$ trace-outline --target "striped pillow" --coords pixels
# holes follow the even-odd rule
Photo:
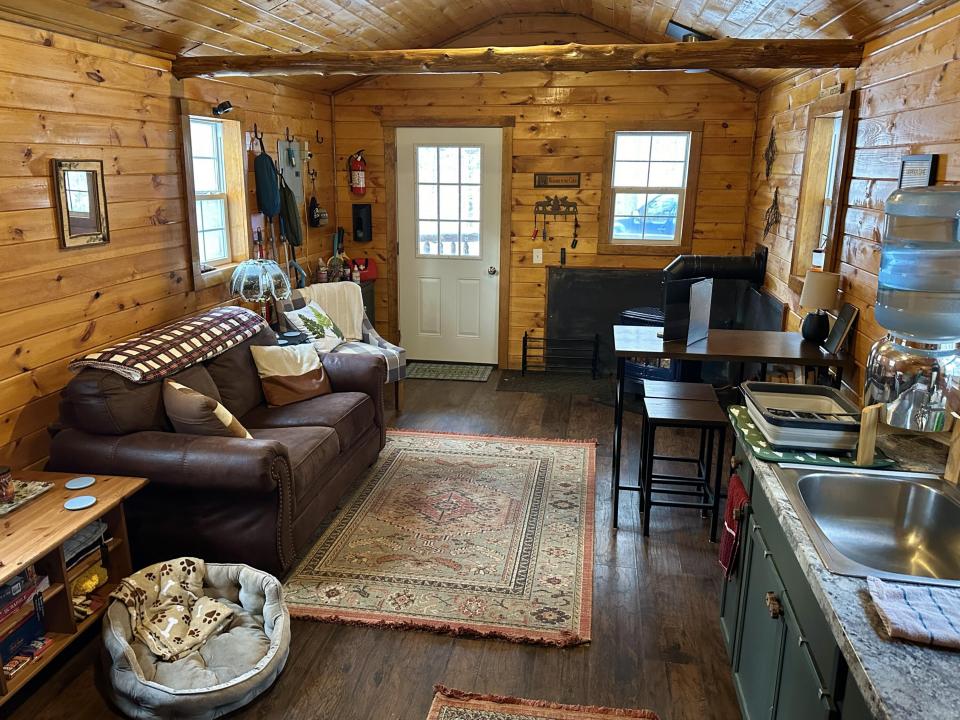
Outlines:
[[[330,381],[326,374],[316,349],[312,344],[303,344],[288,346],[254,346],[250,348],[259,374],[263,391],[269,405],[274,406],[286,405],[330,393],[332,389]]]
[[[163,383],[163,397],[166,413],[177,432],[197,435],[220,436],[253,439],[249,432],[225,407],[215,400],[186,386],[168,379]]]

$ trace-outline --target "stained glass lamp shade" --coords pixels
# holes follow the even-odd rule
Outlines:
[[[290,297],[292,291],[289,279],[287,275],[276,261],[267,259],[248,259],[239,264],[232,275],[231,290],[233,295],[249,302],[264,303],[272,299],[284,300]]]

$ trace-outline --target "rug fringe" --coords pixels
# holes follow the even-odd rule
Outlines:
[[[533,644],[559,648],[566,648],[589,643],[591,638],[577,635],[568,631],[561,631],[558,638],[533,635],[513,634],[507,631],[482,629],[477,627],[459,624],[422,622],[405,620],[369,619],[329,615],[322,611],[299,607],[293,604],[288,604],[291,618],[352,626],[372,627],[403,630],[417,630],[459,637],[478,639],[497,639],[522,644]]]
[[[387,427],[385,431],[409,435],[442,435],[451,436],[457,439],[475,438],[484,440],[497,439],[520,442],[579,445],[590,445],[597,446],[600,442],[595,438],[576,439],[564,438],[546,438],[515,436],[506,436],[493,434],[461,433],[437,430],[427,430],[391,427]]]
[[[647,720],[659,720],[659,716],[654,712],[650,710],[627,709],[585,705],[572,705],[540,700],[533,700],[504,695],[477,693],[450,688],[438,683],[434,687],[435,692],[444,697],[457,700],[473,700],[508,705],[513,705],[599,714],[613,717],[640,718]]]

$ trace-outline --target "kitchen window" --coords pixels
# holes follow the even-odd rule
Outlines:
[[[612,130],[607,133],[608,150],[604,179],[600,233],[600,252],[651,254],[671,254],[690,248],[696,181],[702,131],[702,125],[670,126],[651,124],[644,126]]]

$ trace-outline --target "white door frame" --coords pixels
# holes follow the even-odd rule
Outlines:
[[[458,118],[424,118],[382,119],[384,142],[386,206],[387,212],[387,257],[392,260],[394,269],[388,284],[388,338],[402,346],[399,328],[399,294],[398,273],[399,249],[397,220],[396,129],[402,127],[497,127],[503,129],[502,152],[500,254],[498,328],[498,363],[500,368],[507,369],[509,361],[509,314],[511,250],[512,174],[513,132],[516,122],[515,116],[498,116],[492,117]]]

